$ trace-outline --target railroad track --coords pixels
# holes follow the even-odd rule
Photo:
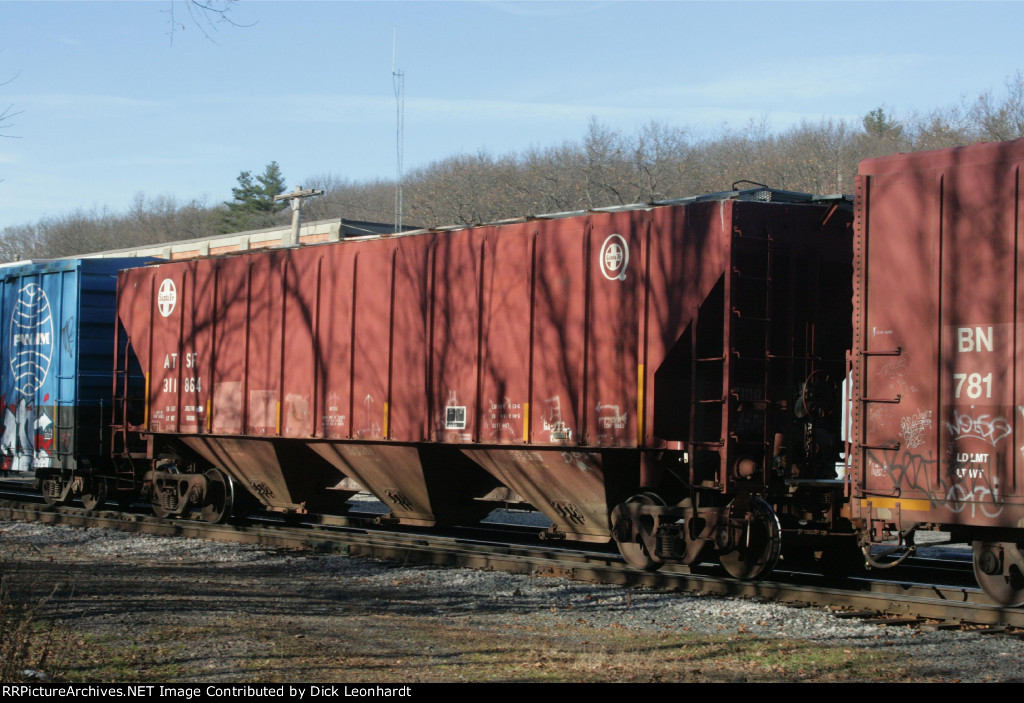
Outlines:
[[[820,576],[779,570],[775,579],[745,582],[730,578],[713,566],[680,567],[670,565],[655,573],[641,572],[626,566],[617,553],[587,550],[520,539],[517,544],[502,540],[500,529],[484,535],[480,530],[450,531],[442,535],[355,526],[364,516],[325,520],[332,524],[298,525],[259,517],[240,525],[212,525],[199,521],[157,518],[153,516],[111,511],[89,511],[73,506],[47,506],[21,495],[0,500],[0,518],[76,526],[100,527],[156,535],[188,537],[397,560],[566,578],[584,581],[775,601],[791,604],[841,609],[843,613],[895,624],[918,623],[935,628],[969,625],[1024,629],[1024,610],[992,605],[978,588],[966,585],[938,585],[915,582],[886,573],[828,583]]]

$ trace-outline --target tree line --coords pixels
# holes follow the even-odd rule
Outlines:
[[[899,116],[883,105],[855,121],[825,118],[773,132],[765,118],[706,137],[687,127],[650,122],[630,133],[615,130],[592,118],[581,139],[496,156],[485,152],[456,154],[409,172],[403,182],[404,223],[420,227],[484,223],[512,217],[668,199],[731,189],[733,182],[746,179],[782,189],[824,194],[852,192],[858,161],[876,156],[1024,137],[1024,74],[1016,72],[999,93],[988,91],[953,106]],[[0,261],[75,255],[109,249],[212,236],[220,233],[288,224],[289,215],[272,198],[285,190],[285,180],[274,162],[258,177],[243,171],[231,202],[217,204],[138,195],[126,212],[82,210],[0,230]],[[302,185],[325,190],[324,196],[308,200],[302,211],[305,221],[338,217],[387,223],[394,221],[395,185],[393,180],[355,181],[324,174]]]

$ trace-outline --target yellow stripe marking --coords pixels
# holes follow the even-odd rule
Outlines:
[[[638,375],[637,388],[638,392],[637,403],[637,442],[638,446],[643,445],[644,435],[644,364],[638,364]]]
[[[148,430],[149,424],[150,394],[150,377],[149,373],[144,373],[145,383],[145,392],[144,425]]]
[[[389,405],[388,401],[383,403],[384,408],[383,411],[384,415],[383,420],[383,434],[384,438],[387,438],[389,434]]]
[[[523,436],[524,442],[529,443],[529,430],[530,426],[529,421],[529,403],[524,403],[523,422]]]
[[[931,511],[931,501],[919,499],[905,499],[891,498],[873,497],[869,499],[865,498],[861,499],[861,506],[866,508],[869,501],[874,508],[886,508],[891,509],[899,507],[901,510],[922,511]]]

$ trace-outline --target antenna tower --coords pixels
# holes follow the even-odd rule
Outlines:
[[[402,232],[403,222],[403,203],[402,196],[403,174],[404,122],[404,71],[395,68],[395,56],[397,41],[397,29],[395,29],[393,40],[392,78],[396,101],[396,171],[395,210],[395,232]]]

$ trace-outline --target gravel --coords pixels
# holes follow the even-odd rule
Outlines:
[[[75,625],[95,637],[143,630],[145,625],[167,619],[169,606],[149,609],[139,593],[168,592],[198,610],[209,608],[219,617],[274,610],[278,597],[295,624],[297,613],[333,612],[347,602],[343,584],[357,586],[360,594],[391,592],[386,602],[389,616],[469,617],[476,613],[501,614],[543,629],[583,623],[592,628],[614,627],[642,633],[680,632],[795,640],[841,647],[883,647],[892,662],[913,662],[932,679],[972,682],[1024,680],[1024,643],[1015,637],[986,635],[979,632],[928,631],[907,627],[884,627],[838,618],[822,610],[718,597],[674,594],[494,572],[415,565],[192,539],[155,537],[101,529],[82,529],[33,523],[0,522],[0,548],[5,556],[6,571],[19,567],[45,579],[70,578],[78,590],[72,596]],[[238,634],[236,642],[221,643],[204,654],[203,664],[215,681],[231,670],[218,664],[218,657],[256,656],[263,645]],[[89,585],[101,573],[117,578],[118,585]],[[203,680],[202,673],[188,669],[187,680]],[[401,598],[392,590],[402,584]],[[202,589],[202,584],[216,584],[217,588]],[[256,600],[269,594],[272,600]]]

